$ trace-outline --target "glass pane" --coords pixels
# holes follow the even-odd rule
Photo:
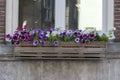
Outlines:
[[[77,0],[66,0],[66,29],[75,29],[73,30],[77,29],[77,25],[78,24],[77,21],[78,23],[77,19],[78,21],[77,16],[78,18],[77,11],[77,7],[76,6]]]
[[[99,31],[103,30],[102,29],[102,23],[103,25],[102,21],[103,17],[102,18],[103,14],[103,10],[102,12],[103,8],[102,7],[103,3],[102,5],[103,1],[104,0],[81,0],[81,5],[80,3],[81,7],[80,10],[81,8],[80,13],[80,19],[79,24],[80,22],[80,28],[84,29],[84,27],[94,27]]]
[[[54,17],[54,11],[55,7],[54,9],[55,4],[55,0],[19,0],[19,25],[22,26],[23,21],[26,20],[27,20],[28,24],[29,27],[32,28],[39,28],[46,29],[44,28],[54,27],[54,20],[55,22]]]
[[[103,17],[102,18],[103,14],[103,9],[102,11],[103,7],[102,6],[103,0],[66,0],[66,29],[78,29],[76,28],[81,29],[85,29],[87,27],[94,27],[98,30],[102,30],[102,23],[103,25],[102,21]]]

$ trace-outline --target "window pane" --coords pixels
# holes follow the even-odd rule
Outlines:
[[[55,22],[54,17],[54,7],[55,3],[54,5],[55,1],[53,0],[19,0],[19,25],[23,26],[22,25],[22,22],[25,20],[29,21],[28,22],[28,26],[31,28],[40,28],[44,29],[49,27],[53,27],[54,25],[54,20]]]
[[[76,28],[80,29],[84,29],[86,27],[94,27],[98,30],[102,30],[102,23],[103,25],[102,21],[103,17],[102,19],[103,14],[102,10],[103,0],[66,0],[66,28],[69,29],[78,29]]]
[[[80,10],[81,8],[80,13],[80,19],[79,24],[80,22],[80,28],[89,27],[94,27],[98,30],[102,30],[102,5],[103,1],[102,3],[103,0],[81,0],[81,5],[80,3],[81,7]]]
[[[66,29],[77,29],[77,7],[76,6],[77,0],[66,0]]]

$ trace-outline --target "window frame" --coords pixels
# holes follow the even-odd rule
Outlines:
[[[13,34],[16,29],[18,26],[18,17],[19,13],[18,15],[19,11],[19,0],[6,0],[6,34]],[[106,32],[107,32],[112,29],[113,29],[114,25],[114,0],[103,0],[103,24],[102,28],[103,30],[101,31]],[[59,28],[64,30],[65,28],[65,12],[66,0],[56,0],[55,3],[55,28]]]

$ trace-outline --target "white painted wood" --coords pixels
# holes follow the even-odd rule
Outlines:
[[[19,18],[18,19],[19,15],[18,17],[19,13],[19,0],[13,0],[13,15],[12,19],[14,20],[12,22],[13,26],[12,24],[13,28],[12,30],[14,30],[11,32],[15,33],[14,32],[18,26],[18,22]]]
[[[19,2],[18,0],[6,0],[6,34],[13,34],[16,29],[18,26],[18,11],[19,9],[18,8],[19,4],[18,6]]]
[[[107,0],[108,6],[107,12],[106,12],[108,17],[107,18],[107,31],[112,30],[114,30],[114,0]]]
[[[12,1],[14,0],[6,0],[6,34],[8,34],[12,33]]]
[[[65,10],[66,0],[55,0],[55,28],[60,28],[61,30],[65,30]]]
[[[103,9],[102,7],[103,11],[103,20],[102,25],[103,23],[102,30],[104,33],[109,32],[109,31],[114,29],[114,0],[103,0]]]

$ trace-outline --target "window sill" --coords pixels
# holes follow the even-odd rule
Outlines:
[[[111,41],[107,43],[107,52],[110,53],[120,53],[120,42],[115,42]]]

